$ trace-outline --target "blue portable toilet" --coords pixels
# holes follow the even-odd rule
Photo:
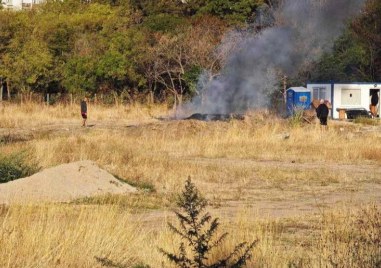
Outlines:
[[[293,115],[295,111],[300,110],[307,110],[310,108],[311,100],[311,91],[304,87],[291,87],[286,91],[287,97],[286,99],[287,113],[289,116]]]

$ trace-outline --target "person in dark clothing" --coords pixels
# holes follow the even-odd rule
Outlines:
[[[316,110],[317,116],[320,120],[320,124],[323,126],[327,126],[327,121],[329,113],[329,109],[327,105],[326,105],[324,100],[322,98],[320,101],[320,105],[318,106]]]
[[[377,91],[373,91],[371,97],[371,101],[370,110],[373,117],[376,117],[377,115],[377,107],[379,100],[378,92]]]
[[[81,115],[83,119],[83,123],[82,126],[84,127],[86,126],[87,116],[87,98],[85,97],[81,102],[80,107],[81,105]]]

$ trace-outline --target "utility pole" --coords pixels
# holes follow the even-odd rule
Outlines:
[[[287,89],[287,78],[289,78],[285,75],[284,74],[283,81],[283,92],[284,102],[286,105],[287,99],[287,91],[286,93]]]

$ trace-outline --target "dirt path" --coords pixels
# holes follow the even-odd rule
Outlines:
[[[47,124],[41,125],[37,127],[26,127],[4,128],[0,128],[0,142],[7,143],[29,141],[40,137],[53,136],[58,136],[72,134],[76,134],[85,133],[94,130],[119,130],[123,131],[128,129],[144,125],[155,124],[162,124],[162,122],[152,119],[145,122],[141,123],[134,121],[107,120],[97,121],[91,121],[87,127],[82,127],[80,122],[69,122],[53,124]]]
[[[308,163],[308,162],[301,163],[293,161],[258,160],[247,159],[229,158],[205,158],[200,157],[196,158],[184,158],[184,160],[192,162],[196,162],[198,164],[208,164],[213,163],[221,165],[247,165],[260,167],[273,168],[291,168],[295,169],[297,168],[302,170],[307,169],[321,169],[340,170],[348,172],[364,173],[368,173],[371,171],[377,173],[381,175],[381,165],[369,164],[363,164],[359,165],[323,162]]]
[[[352,164],[330,163],[301,163],[290,161],[256,160],[248,159],[221,158],[185,158],[184,161],[194,162],[198,165],[237,166],[244,168],[270,170],[282,169],[290,172],[313,171],[322,176],[334,172],[339,175],[343,174],[350,174],[350,178],[346,179],[344,175],[342,180],[330,182],[302,181],[274,182],[262,177],[253,175],[252,178],[245,182],[238,181],[230,185],[230,191],[226,191],[225,195],[229,195],[228,192],[236,193],[236,196],[229,194],[234,198],[216,202],[216,207],[220,206],[220,211],[229,217],[234,216],[236,211],[245,210],[247,214],[259,217],[283,217],[300,216],[306,214],[321,213],[327,209],[337,207],[359,206],[364,204],[373,203],[381,204],[381,166],[373,164]],[[220,188],[217,182],[214,186],[208,186],[214,188],[217,193]]]
[[[292,172],[299,170],[321,171],[334,170],[339,173],[347,173],[354,177],[361,178],[372,172],[372,179],[359,179],[359,181],[345,180],[331,183],[326,185],[313,182],[292,182],[281,185],[274,183],[269,183],[266,179],[256,176],[244,182],[238,180],[227,185],[226,182],[197,182],[201,189],[215,189],[206,195],[211,205],[208,210],[215,216],[222,218],[224,222],[233,221],[237,218],[246,218],[251,220],[260,219],[269,219],[288,218],[318,215],[332,209],[344,209],[355,208],[372,203],[381,204],[381,166],[373,164],[357,164],[315,163],[297,163],[282,161],[216,158],[198,158],[182,158],[182,160],[202,166],[207,166],[211,165],[224,166],[228,165],[244,167],[249,165],[252,169],[261,168],[272,170],[278,168],[288,169]],[[174,215],[167,211],[145,212],[139,219],[149,225]],[[215,198],[221,196],[225,198]]]

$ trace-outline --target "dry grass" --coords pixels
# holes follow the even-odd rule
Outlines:
[[[172,267],[158,251],[159,246],[176,253],[180,241],[169,231],[164,222],[152,225],[152,218],[145,218],[129,213],[117,206],[44,205],[46,206],[13,206],[9,208],[2,208],[0,218],[2,225],[0,229],[0,240],[2,247],[0,254],[0,267],[101,267],[100,259],[109,260],[118,267],[133,267],[139,263],[157,267]],[[248,267],[376,267],[381,258],[379,243],[381,214],[380,210],[375,207],[369,207],[360,212],[353,210],[333,211],[308,223],[305,218],[297,218],[292,221],[284,220],[257,220],[247,217],[244,210],[228,224],[222,224],[221,232],[228,231],[230,235],[224,244],[211,255],[211,261],[218,259],[231,250],[240,242],[260,239]],[[173,216],[168,221],[174,222]]]
[[[189,175],[211,202],[213,215],[221,217],[222,231],[227,230],[231,235],[222,251],[215,252],[213,258],[217,258],[243,240],[249,241],[256,238],[260,240],[249,267],[334,267],[333,259],[344,258],[351,249],[343,242],[350,237],[349,233],[340,232],[340,256],[329,257],[335,243],[329,233],[333,226],[346,229],[348,220],[356,217],[356,211],[339,214],[339,202],[355,202],[354,206],[379,199],[377,192],[367,192],[381,185],[379,131],[362,133],[359,125],[331,122],[328,131],[321,131],[318,125],[293,126],[286,121],[265,113],[251,113],[245,121],[217,122],[182,121],[159,121],[154,118],[169,114],[163,106],[108,107],[89,106],[89,123],[96,125],[91,128],[82,128],[77,106],[42,106],[27,104],[22,106],[6,105],[0,108],[0,134],[9,138],[0,140],[0,154],[6,155],[23,150],[31,152],[39,166],[43,168],[79,160],[93,160],[110,172],[133,183],[154,185],[156,192],[128,196],[109,196],[80,200],[75,203],[3,208],[0,213],[0,267],[100,267],[101,263],[94,257],[110,259],[120,267],[132,267],[140,262],[156,267],[171,267],[157,250],[157,246],[175,251],[177,244],[164,223],[173,219],[168,210]],[[304,212],[316,212],[319,216],[304,216]],[[324,216],[331,208],[333,217]],[[340,261],[339,267],[351,267]],[[25,137],[18,140],[14,137]]]
[[[0,229],[2,250],[0,260],[0,267],[95,267],[100,266],[95,257],[108,258],[118,263],[126,265],[149,259],[154,259],[158,257],[154,250],[149,250],[152,236],[156,237],[153,231],[143,230],[136,220],[132,220],[131,215],[122,211],[117,207],[104,206],[104,207],[56,205],[49,205],[45,206],[14,206],[4,211],[1,216],[2,228]],[[157,239],[161,236],[156,235]]]
[[[323,217],[321,236],[317,247],[319,260],[320,263],[334,267],[381,267],[381,211],[376,205],[372,205],[355,212],[351,211],[330,213]]]
[[[56,125],[73,123],[80,125],[81,118],[79,105],[62,105],[60,104],[52,106],[30,103],[25,103],[20,105],[4,103],[0,105],[0,115],[1,119],[0,124],[0,128],[14,128],[37,127],[43,124],[52,124]],[[166,107],[158,105],[154,106],[145,106],[138,104],[132,106],[122,105],[110,107],[99,105],[94,105],[88,104],[88,110],[89,122],[105,120],[113,122],[117,120],[125,123],[130,121],[137,122],[141,122],[152,119],[152,116],[166,114]]]

